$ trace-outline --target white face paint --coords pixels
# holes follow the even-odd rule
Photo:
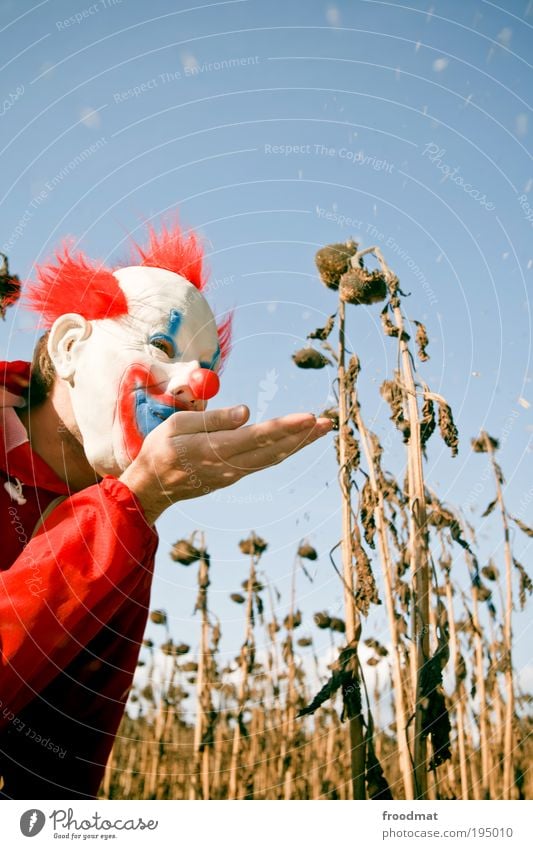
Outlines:
[[[99,474],[120,474],[136,456],[146,435],[169,416],[179,410],[203,410],[207,402],[195,399],[189,384],[190,375],[198,368],[217,370],[220,360],[217,328],[211,308],[198,289],[184,278],[170,271],[146,267],[128,267],[114,272],[128,301],[129,313],[124,317],[85,322],[88,338],[79,338],[67,347],[66,341],[74,336],[72,328],[63,334],[63,353],[60,340],[66,317],[59,318],[50,333],[49,350],[57,372],[69,381],[70,398],[87,459]]]

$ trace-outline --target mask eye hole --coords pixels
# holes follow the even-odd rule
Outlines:
[[[176,356],[176,348],[174,342],[168,337],[159,335],[151,338],[150,341],[150,345],[155,348],[163,352],[170,360]]]

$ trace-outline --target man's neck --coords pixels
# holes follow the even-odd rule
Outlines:
[[[61,413],[67,399],[61,387],[56,385],[45,401],[36,406],[17,410],[19,417],[26,428],[31,447],[69,487],[72,492],[79,491],[98,482],[99,477],[87,460],[81,441],[71,432],[74,428],[69,429],[67,415],[62,418]]]

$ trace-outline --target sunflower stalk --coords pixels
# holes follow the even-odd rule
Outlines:
[[[396,328],[400,355],[401,378],[406,390],[405,396],[409,428],[409,435],[407,443],[410,540],[410,552],[414,589],[413,643],[416,647],[416,686],[414,740],[414,762],[413,775],[415,798],[425,800],[428,796],[427,767],[427,738],[423,732],[424,716],[424,700],[422,684],[426,665],[430,659],[429,632],[429,594],[430,588],[426,505],[420,425],[421,419],[419,412],[412,355],[409,348],[409,337],[405,329],[403,315],[401,311],[399,281],[387,264],[379,248],[374,246],[355,253],[351,261],[355,268],[364,255],[371,254],[377,259],[386,282],[390,298],[390,305]]]
[[[337,370],[339,393],[339,470],[342,505],[342,541],[341,545],[346,629],[346,638],[349,645],[357,647],[360,633],[359,615],[356,608],[354,590],[352,530],[351,477],[350,469],[349,450],[347,442],[349,415],[348,385],[345,364],[346,351],[345,338],[345,302],[339,298],[338,320],[339,324],[338,351],[338,366]],[[358,713],[348,719],[349,725],[351,776],[353,799],[358,800],[366,799],[365,776],[365,735],[362,715]]]

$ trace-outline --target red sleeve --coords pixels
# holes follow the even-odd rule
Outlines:
[[[3,704],[0,714],[0,726],[5,723],[10,710],[16,714],[66,666],[126,601],[135,599],[136,589],[150,582],[157,539],[155,530],[147,525],[140,504],[125,484],[107,476],[102,482],[70,497],[54,509],[11,567],[0,575],[0,700]]]

